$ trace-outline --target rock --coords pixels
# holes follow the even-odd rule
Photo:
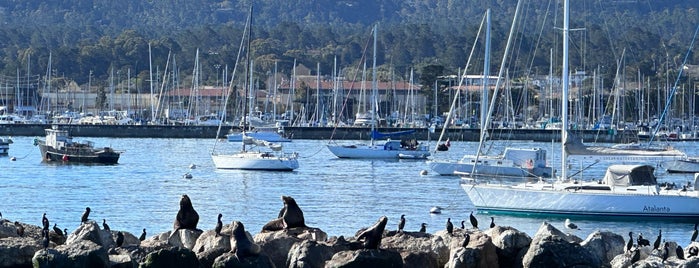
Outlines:
[[[429,233],[415,232],[403,232],[392,236],[385,237],[382,241],[382,248],[399,252],[404,261],[408,259],[423,258],[431,258],[432,260],[419,261],[423,263],[438,263],[441,267],[449,261],[449,248],[441,236],[435,236]],[[416,256],[410,256],[414,254]]]
[[[391,250],[375,249],[362,249],[360,250],[351,250],[338,252],[326,263],[325,267],[347,267],[345,268],[354,267],[403,267],[403,261],[399,253]]]
[[[544,222],[535,235],[529,248],[522,261],[524,267],[536,268],[539,267],[571,267],[576,266],[599,267],[602,265],[598,257],[589,252],[587,249],[582,247],[574,236],[569,236],[564,234],[550,224]]]
[[[245,267],[256,268],[274,268],[276,267],[272,261],[268,256],[264,255],[253,256],[245,258],[241,261],[231,252],[227,252],[217,258],[212,266],[212,267],[219,268]]]
[[[444,266],[439,264],[437,258],[434,257],[434,254],[425,252],[405,252],[401,254],[403,262],[403,267],[408,268],[439,267],[443,267]]]
[[[109,257],[110,268],[129,268],[138,267],[138,263],[128,254],[115,254],[107,256]]]
[[[182,268],[199,267],[199,262],[195,254],[189,249],[177,247],[171,247],[173,248],[163,249],[148,254],[141,264],[140,268],[154,268],[158,267],[169,268]]]
[[[205,250],[206,251],[196,253],[196,255],[198,259],[201,266],[202,267],[206,268],[211,267],[213,266],[216,259],[220,256],[225,254],[226,253],[230,252],[230,250],[227,250],[221,247],[222,248],[213,248]]]
[[[314,241],[323,241],[327,238],[327,234],[319,229],[315,228],[301,227],[285,229],[277,231],[270,231],[258,233],[254,237],[254,242],[261,247],[262,251],[269,256],[277,267],[285,267],[287,262],[288,255],[291,248],[295,243],[310,239]]]
[[[109,257],[105,248],[89,240],[79,240],[65,245],[61,245],[53,249],[42,249],[36,252],[32,260],[34,267],[110,267]]]
[[[450,246],[449,260],[444,267],[464,267],[464,264],[474,265],[465,267],[499,267],[497,251],[498,249],[492,242],[491,238],[484,233],[477,231],[469,234],[470,238],[470,242],[465,249],[462,245],[464,237],[461,237],[453,240]]]
[[[66,245],[73,244],[85,240],[93,242],[106,249],[112,248],[116,245],[112,236],[111,232],[100,229],[98,224],[94,221],[90,220],[85,223],[83,223],[72,233],[67,237],[66,241]]]
[[[615,256],[624,253],[625,245],[624,237],[620,235],[608,232],[595,231],[586,238],[580,245],[598,258],[603,265],[610,265]]]
[[[311,240],[303,240],[303,241],[293,244],[288,254],[287,263],[282,267],[297,268],[316,268],[324,267],[325,262],[331,259],[334,254],[341,250],[336,250],[330,245]]]
[[[175,247],[181,247],[186,248],[192,250],[195,246],[198,237],[204,232],[200,230],[188,229],[179,229],[173,232],[167,239],[168,243],[169,244]]]
[[[202,233],[198,238],[193,248],[193,251],[198,254],[199,253],[211,250],[211,249],[222,248],[226,251],[231,251],[230,234],[223,234],[223,231],[220,236],[216,236],[215,231],[209,230]]]
[[[12,237],[0,239],[0,263],[0,267],[23,267],[31,266],[32,260],[36,252],[43,248],[42,247],[37,239],[25,237]]]
[[[0,239],[10,237],[18,237],[17,231],[17,227],[14,224],[14,223],[4,219],[0,221]]]
[[[522,265],[522,259],[532,240],[529,235],[514,228],[507,226],[495,226],[497,227],[491,228],[484,232],[487,235],[491,237],[491,241],[495,246],[500,267],[516,267]]]

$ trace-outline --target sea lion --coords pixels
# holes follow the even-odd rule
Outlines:
[[[263,226],[262,231],[276,231],[284,229],[294,228],[299,227],[306,227],[304,217],[302,211],[293,198],[289,196],[282,196],[281,198],[284,203],[284,207],[280,210],[278,218],[269,222]]]
[[[358,241],[364,240],[364,248],[369,249],[378,249],[380,245],[384,230],[388,220],[386,216],[382,216],[374,225],[363,231],[356,237]]]
[[[194,209],[191,202],[190,198],[186,195],[182,195],[180,202],[180,207],[173,225],[174,231],[181,229],[196,229],[199,219],[199,215]]]
[[[237,221],[232,222],[233,227],[231,241],[231,252],[240,260],[247,257],[256,256],[260,254],[261,250],[260,246],[251,241],[248,237],[245,231],[244,226],[241,222]]]

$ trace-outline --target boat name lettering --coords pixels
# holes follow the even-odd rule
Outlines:
[[[657,207],[654,205],[650,205],[652,206],[644,206],[643,211],[644,212],[655,213],[662,212],[666,213],[670,212],[670,208],[668,207],[662,206],[664,207]]]

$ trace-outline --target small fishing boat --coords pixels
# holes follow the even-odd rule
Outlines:
[[[89,141],[81,142],[74,141],[67,130],[61,130],[54,126],[52,129],[45,129],[46,135],[46,140],[35,139],[34,144],[39,147],[43,161],[50,162],[81,163],[112,164],[117,164],[120,156],[122,152],[116,151],[110,147],[103,147],[95,148],[94,143]]]
[[[8,155],[9,151],[9,145],[13,143],[12,139],[3,137],[0,137],[0,155]]]

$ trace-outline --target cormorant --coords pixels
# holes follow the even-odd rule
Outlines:
[[[450,218],[448,218],[446,224],[446,229],[447,231],[450,235],[453,234],[453,227],[454,229],[452,222],[451,223]]]
[[[464,235],[464,241],[462,243],[462,247],[466,248],[468,245],[470,241],[470,236],[468,233]]]
[[[59,235],[60,236],[64,236],[64,235],[63,231],[59,228],[57,226],[55,222],[53,228],[53,229],[55,233]]]
[[[139,238],[139,241],[144,241],[146,237],[146,229],[144,228],[142,233]]]
[[[473,212],[472,211],[469,217],[470,222],[473,228],[477,229],[478,227],[478,221],[474,215],[473,216]]]
[[[655,250],[659,249],[662,237],[662,232],[663,231],[659,230],[659,233],[653,245]]]
[[[46,216],[46,213],[43,213],[42,218],[43,230],[49,230],[50,223],[49,222],[49,221]]]
[[[119,231],[120,232],[117,232],[116,246],[119,247],[121,247],[122,246],[124,241],[124,237],[123,233]]]
[[[82,215],[81,219],[81,223],[84,223],[88,221],[90,219],[88,218],[91,210],[90,207],[86,207],[85,211]]]
[[[426,223],[422,223],[419,232],[423,232],[422,233],[426,232],[426,228],[427,224]]]
[[[693,242],[695,241],[699,233],[697,229],[697,224],[695,223],[693,232],[691,238],[691,240],[689,241]]]
[[[679,245],[677,245],[676,250],[676,254],[678,259],[683,260],[685,259],[684,255],[684,251],[682,247]]]
[[[215,227],[215,234],[216,236],[220,236],[220,233],[222,229],[223,224],[221,220],[222,216],[222,214],[218,214],[217,223]]]
[[[491,216],[491,222],[489,227],[492,228],[494,228],[496,226],[494,222],[494,217]]]
[[[633,241],[632,232],[629,232],[629,240],[626,245],[626,250],[629,251],[630,251],[633,245]]]
[[[404,228],[405,224],[405,216],[406,215],[402,214],[399,221],[398,228],[398,232],[402,232]]]
[[[106,222],[106,219],[103,219],[103,224],[102,224],[105,231],[110,231],[110,227],[109,226]]]

